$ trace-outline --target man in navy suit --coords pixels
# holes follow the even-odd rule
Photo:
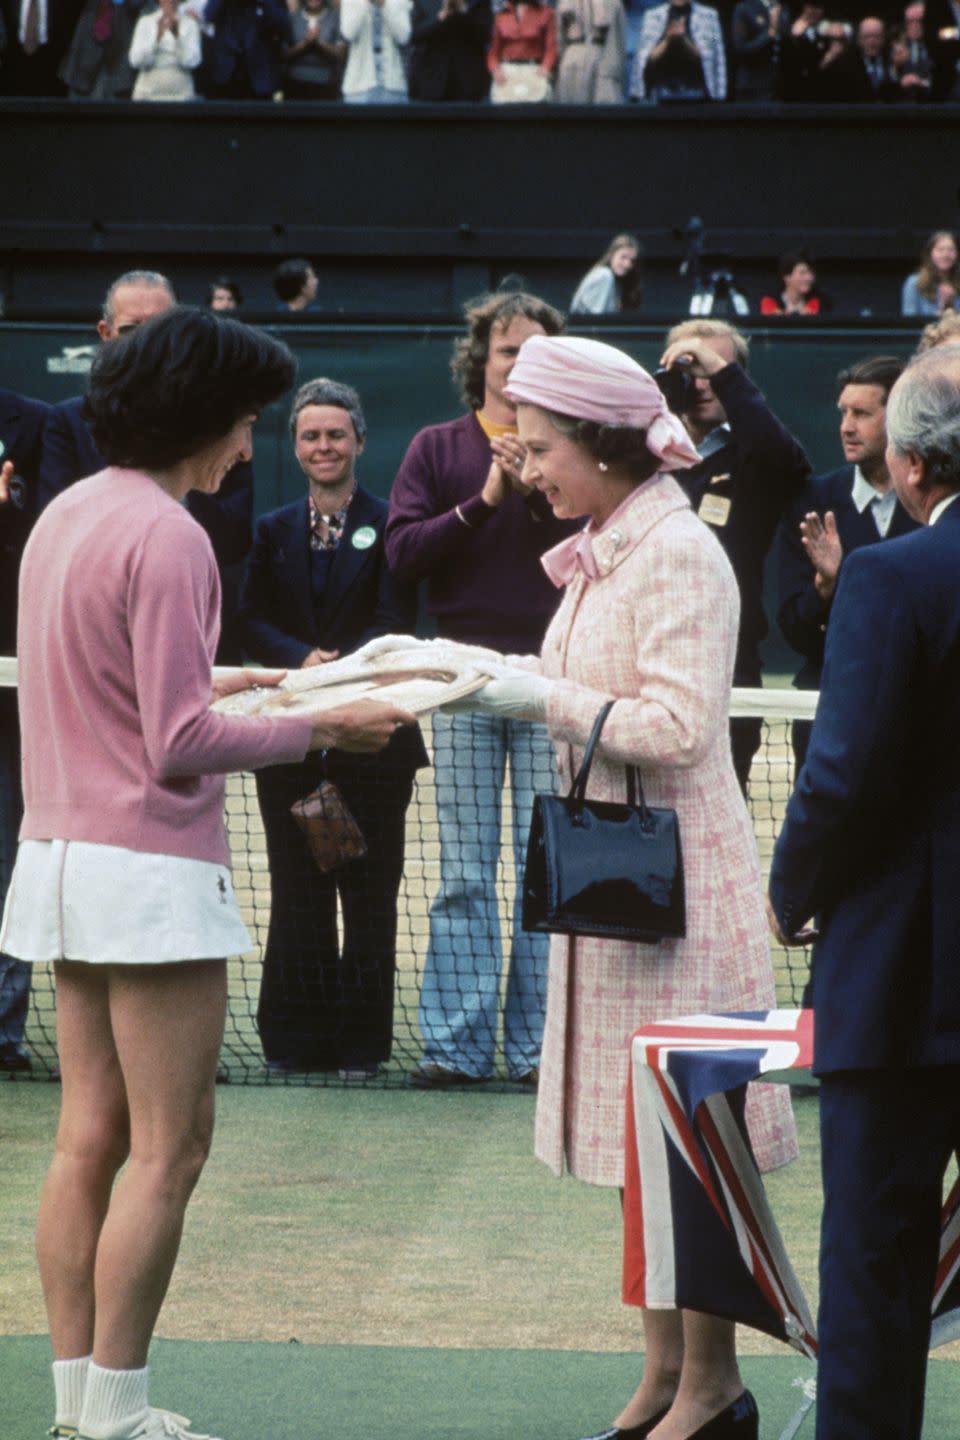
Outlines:
[[[48,408],[46,404],[0,389],[0,655],[14,655],[16,648],[18,577],[22,553],[37,513],[37,475],[43,427]],[[20,739],[16,689],[0,686],[0,906],[4,900],[13,867],[23,807],[20,772]],[[22,961],[0,954],[0,1072],[30,1070],[30,1060],[22,1045],[30,993],[30,966]]]
[[[861,547],[909,532],[917,526],[897,498],[886,463],[886,403],[891,389],[903,370],[903,362],[895,357],[876,355],[842,371],[838,377],[838,403],[841,442],[847,463],[839,469],[810,479],[780,525],[779,541],[780,627],[790,646],[805,660],[793,681],[797,689],[819,689],[828,621],[844,556]],[[796,721],[792,730],[797,769],[802,765],[810,733],[810,722]]]
[[[831,615],[819,706],[808,751],[773,857],[768,908],[775,937],[782,943],[802,943],[804,922],[817,917],[814,978],[815,1072],[819,1077],[825,1210],[822,1221],[817,1440],[918,1440],[921,1428],[943,1175],[960,1146],[960,555],[960,345],[939,347],[913,362],[893,389],[887,409],[888,465],[899,500],[922,528],[882,545],[865,546],[845,560]]]
[[[332,750],[314,755],[297,765],[276,765],[256,773],[257,789],[266,834],[271,883],[271,913],[257,1018],[266,1061],[272,1070],[340,1070],[344,1079],[372,1079],[391,1054],[398,895],[404,864],[405,814],[411,800],[415,770],[429,762],[418,728],[405,728],[378,756],[364,757]],[[246,654],[268,666],[298,669],[321,666],[381,635],[412,631],[416,616],[416,588],[398,583],[387,567],[383,543],[388,505],[359,487],[353,470],[364,445],[366,426],[357,392],[342,383],[320,378],[301,387],[294,402],[291,424],[296,456],[309,481],[309,495],[260,518],[243,586],[240,618]],[[326,778],[336,784],[366,841],[367,853],[326,874],[319,873],[289,810]],[[342,946],[337,927],[338,892],[343,918]]]
[[[239,663],[241,653],[234,632],[238,574],[230,568],[242,564],[251,546],[254,488],[252,463],[244,461],[234,466],[215,495],[189,494],[186,506],[211,539],[221,578],[223,595],[218,663]],[[39,475],[38,512],[69,485],[103,469],[105,463],[94,442],[84,415],[84,397],[75,397],[51,407],[45,426]],[[101,341],[107,344],[177,303],[171,282],[159,272],[137,270],[120,275],[108,289],[97,331]]]

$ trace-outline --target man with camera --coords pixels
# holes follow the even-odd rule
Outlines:
[[[724,321],[697,319],[680,323],[669,332],[658,378],[670,408],[679,415],[702,459],[699,464],[675,475],[700,518],[714,530],[733,567],[741,594],[741,617],[733,684],[752,687],[761,685],[761,645],[768,628],[763,606],[763,574],[765,561],[784,510],[800,490],[811,467],[802,448],[771,411],[763,395],[747,374],[748,338]],[[735,770],[745,794],[752,760],[760,744],[761,721],[751,717],[730,722]]]

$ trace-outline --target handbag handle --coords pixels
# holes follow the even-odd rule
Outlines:
[[[585,801],[587,784],[596,748],[605,722],[615,703],[613,699],[604,704],[594,721],[580,767],[569,793],[569,799],[581,804]],[[630,805],[635,805],[640,809],[642,820],[647,817],[647,809],[639,769],[629,765],[626,769],[627,779],[627,798]]]

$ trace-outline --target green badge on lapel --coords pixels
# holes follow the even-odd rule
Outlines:
[[[376,532],[374,528],[370,526],[362,526],[355,531],[352,537],[351,543],[353,547],[359,550],[364,550],[371,547],[376,541]]]

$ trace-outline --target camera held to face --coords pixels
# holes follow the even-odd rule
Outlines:
[[[696,400],[696,388],[693,375],[693,362],[691,358],[679,357],[670,368],[658,368],[654,373],[653,377],[665,399],[669,410],[680,416],[692,408]]]

